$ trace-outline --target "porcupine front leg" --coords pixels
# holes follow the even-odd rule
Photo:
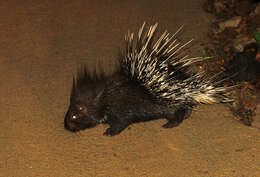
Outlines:
[[[170,113],[166,114],[166,118],[168,121],[167,123],[162,126],[162,127],[167,128],[172,128],[178,126],[182,121],[190,116],[192,111],[192,108],[181,108],[177,110],[173,113]]]
[[[104,135],[109,136],[113,136],[119,134],[121,132],[131,124],[129,120],[128,122],[128,119],[122,119],[115,117],[110,117],[107,122],[110,126],[109,129],[108,127],[104,133]]]

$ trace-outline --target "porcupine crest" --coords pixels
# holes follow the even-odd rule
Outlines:
[[[166,31],[155,41],[155,34],[158,24],[151,25],[148,30],[145,30],[145,22],[139,30],[136,39],[133,33],[128,32],[125,37],[126,43],[126,50],[124,56],[120,61],[122,70],[131,78],[137,81],[158,99],[167,100],[177,103],[188,103],[186,102],[204,103],[208,104],[231,101],[225,96],[225,94],[227,87],[219,87],[215,86],[221,81],[214,81],[215,76],[210,78],[206,76],[204,72],[199,72],[195,74],[188,72],[189,67],[194,63],[203,61],[212,57],[190,57],[184,53],[185,47],[193,41],[191,40],[182,45],[178,40],[176,36],[182,28],[180,28],[172,35]]]

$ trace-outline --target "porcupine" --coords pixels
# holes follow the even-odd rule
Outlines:
[[[70,100],[70,104],[64,120],[64,127],[73,132],[93,127],[99,124],[109,124],[110,127],[105,130],[104,135],[112,136],[118,134],[133,123],[157,119],[161,118],[165,118],[169,121],[162,126],[165,128],[171,128],[177,126],[185,119],[190,116],[193,107],[201,102],[207,104],[225,102],[229,100],[226,96],[226,87],[222,86],[217,86],[214,80],[206,77],[202,72],[192,74],[188,69],[195,63],[208,58],[202,57],[193,57],[183,54],[184,48],[193,40],[181,45],[176,36],[180,29],[176,33],[172,35],[166,31],[155,41],[155,32],[157,28],[157,23],[150,26],[148,31],[144,23],[139,30],[136,39],[133,33],[128,32],[125,37],[126,45],[126,49],[123,54],[119,59],[120,64],[117,70],[111,76],[105,76],[102,71],[100,75],[95,72],[91,74],[85,66],[83,71],[78,73],[77,79],[73,77],[73,85]]]

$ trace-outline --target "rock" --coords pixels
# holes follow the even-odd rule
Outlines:
[[[234,27],[232,28],[238,27],[239,23],[241,22],[242,18],[241,16],[237,16],[235,17],[234,17],[226,21],[222,22],[218,24],[219,28],[218,33],[223,31],[227,28],[229,28]]]
[[[250,38],[246,36],[239,36],[233,40],[233,47],[232,47],[234,51],[235,52],[240,53],[238,52],[243,52],[245,46],[246,46],[251,43],[255,43],[257,41],[253,38]]]
[[[235,7],[235,11],[237,15],[242,16],[246,16],[251,13],[254,9],[254,6],[252,2],[248,0],[243,0],[245,1],[237,1],[237,5]]]
[[[255,10],[250,13],[250,16],[253,16],[260,15],[260,3],[256,6]]]

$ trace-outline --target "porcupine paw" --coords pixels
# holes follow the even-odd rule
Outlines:
[[[192,109],[180,109],[173,114],[169,114],[167,118],[168,120],[168,122],[161,127],[168,128],[172,128],[177,126],[181,123],[182,123],[183,120],[189,117],[192,111],[190,110]]]
[[[127,126],[125,125],[119,125],[115,126],[116,125],[112,126],[106,129],[106,132],[105,130],[104,135],[109,136],[113,136],[118,134],[124,130]]]
[[[169,121],[161,127],[166,128],[172,128],[177,126],[183,121],[179,122],[176,120],[174,121]]]
[[[109,129],[108,127],[104,133],[104,135],[109,136],[113,136],[120,133],[121,131],[116,130],[118,129],[112,128],[110,127]]]

